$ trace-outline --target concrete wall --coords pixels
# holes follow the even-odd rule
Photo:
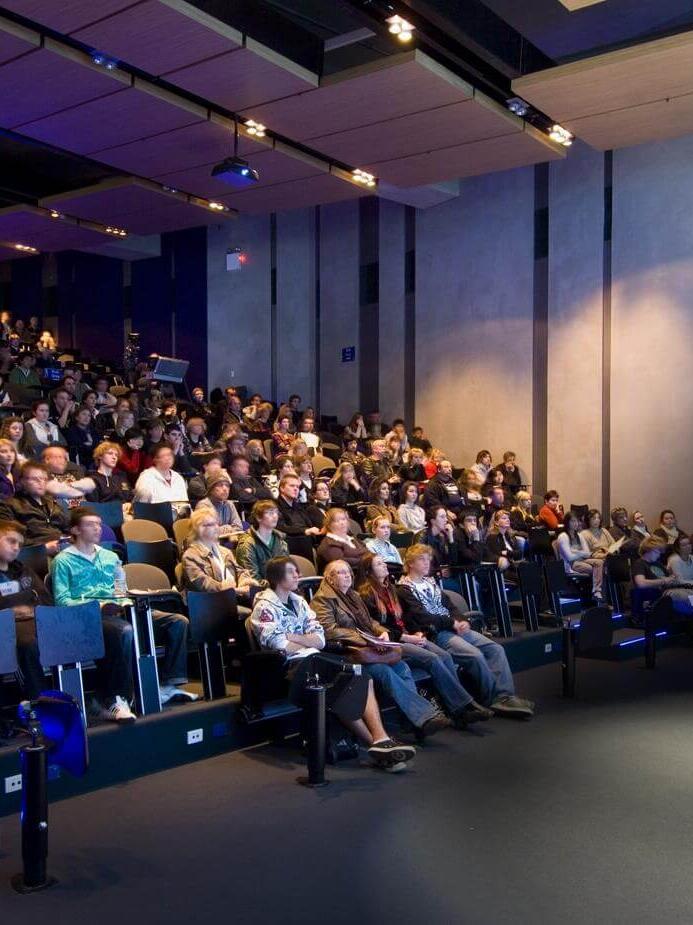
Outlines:
[[[527,477],[531,459],[533,269],[533,219],[534,171],[526,169],[471,179],[462,183],[460,198],[417,214],[416,257],[416,420],[425,427],[431,440],[450,454],[459,466],[472,464],[480,448],[490,449],[495,459],[506,449],[514,450]]]
[[[379,407],[384,420],[389,421],[403,415],[404,405],[405,363],[404,357],[405,293],[405,206],[381,199],[380,208],[379,249],[379,354],[381,374],[379,378]]]
[[[567,503],[598,503],[601,497],[602,431],[602,325],[603,293],[604,157],[586,146],[576,144],[567,161],[550,165],[549,210],[549,233],[548,416],[548,486],[560,491]]]

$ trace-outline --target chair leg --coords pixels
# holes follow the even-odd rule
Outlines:
[[[221,642],[210,644],[204,643],[198,648],[205,701],[214,700],[226,697],[226,681],[222,647]]]
[[[575,694],[576,659],[575,646],[575,636],[573,628],[566,624],[563,628],[562,635],[562,678],[563,696],[567,698],[573,698]]]

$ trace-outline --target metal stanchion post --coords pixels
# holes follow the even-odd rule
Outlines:
[[[21,821],[23,872],[14,876],[11,882],[14,889],[20,893],[29,893],[39,891],[54,885],[57,881],[47,875],[48,835],[47,760],[47,747],[42,744],[31,744],[20,749],[22,772],[22,800]]]
[[[305,687],[306,703],[305,710],[308,728],[307,735],[307,764],[308,776],[298,777],[298,782],[305,786],[313,788],[327,786],[329,782],[325,778],[326,738],[326,688],[317,677]]]
[[[575,691],[575,646],[574,631],[570,624],[570,620],[563,622],[562,635],[562,668],[563,696],[569,698],[574,697]]]

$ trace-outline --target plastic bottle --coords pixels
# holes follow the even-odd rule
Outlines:
[[[122,565],[119,561],[115,566],[114,581],[114,591],[116,597],[127,597],[127,584],[125,572]]]

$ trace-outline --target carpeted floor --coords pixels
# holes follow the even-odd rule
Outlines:
[[[637,663],[580,663],[577,701],[564,703],[558,695],[561,672],[557,664],[518,676],[519,691],[539,700],[538,716],[530,723],[494,720],[479,734],[446,732],[421,751],[411,772],[391,777],[347,763],[329,770],[330,787],[312,792],[293,783],[300,766],[293,747],[265,747],[206,761],[56,804],[51,811],[51,870],[61,883],[48,893],[20,898],[9,890],[8,877],[19,868],[17,818],[0,819],[0,912],[2,924],[87,922],[91,925],[175,925],[216,920],[237,923],[455,923],[491,925],[549,923],[692,924],[693,913],[693,651],[684,649],[662,652],[656,673],[645,672]]]

